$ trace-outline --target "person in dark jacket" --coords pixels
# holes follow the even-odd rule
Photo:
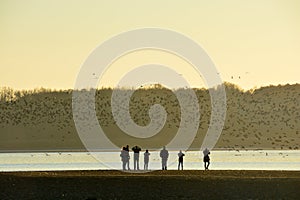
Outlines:
[[[132,149],[134,153],[134,170],[140,170],[139,167],[139,153],[141,150],[141,148],[137,146],[134,146]]]
[[[167,161],[169,156],[168,149],[167,151],[165,145],[162,150],[160,152],[160,156],[162,160],[162,170],[167,170]]]
[[[129,158],[129,153],[130,152],[126,151],[126,147],[123,147],[121,151],[120,158],[121,156],[122,164],[122,169],[125,170],[126,170],[126,166],[129,161],[130,156]],[[130,170],[129,167],[128,170]]]
[[[181,170],[183,170],[183,158],[185,155],[186,154],[182,153],[181,149],[178,154],[179,163],[178,164],[178,170],[180,170],[180,166],[181,166]]]
[[[130,161],[129,149],[129,145],[126,145],[125,149],[124,147],[125,152],[124,152],[128,158],[127,161],[126,166],[127,164],[127,169],[130,170],[130,165],[129,161]]]
[[[149,158],[150,154],[148,150],[146,150],[146,152],[144,154],[144,170],[148,170],[148,168]]]
[[[204,166],[205,170],[208,170],[208,168],[210,164],[210,156],[209,158],[210,151],[206,148],[203,152],[204,157],[203,158]]]

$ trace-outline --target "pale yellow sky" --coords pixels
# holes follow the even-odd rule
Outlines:
[[[7,86],[19,89],[40,87],[53,88],[73,88],[76,78],[81,66],[92,50],[104,41],[117,34],[125,31],[145,27],[156,27],[170,29],[181,33],[191,38],[203,47],[215,63],[221,73],[223,80],[235,83],[247,89],[256,86],[273,84],[300,83],[300,2],[296,0],[264,0],[242,1],[238,0],[210,1],[193,0],[189,1],[161,0],[110,1],[56,0],[1,0],[0,6],[0,87]]]

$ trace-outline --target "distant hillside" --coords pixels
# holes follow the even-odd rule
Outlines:
[[[300,84],[288,85],[270,86],[248,91],[244,91],[232,84],[226,82],[227,108],[226,120],[222,134],[215,148],[224,149],[300,149]],[[0,151],[21,150],[79,150],[85,150],[75,129],[72,112],[72,90],[57,91],[44,89],[25,91],[15,91],[9,88],[3,88],[0,92]],[[145,126],[150,122],[148,112],[151,105],[159,103],[166,109],[168,116],[164,127],[153,139],[153,147],[161,147],[173,138],[180,123],[180,106],[173,91],[160,87],[135,90],[130,103],[130,113],[133,119],[138,125]],[[147,145],[145,141],[124,134],[120,128],[116,125],[111,112],[111,100],[112,89],[101,89],[96,91],[96,112],[99,121],[108,138],[120,147],[125,144],[133,145],[138,144],[143,147]],[[193,149],[199,149],[209,124],[211,108],[209,92],[205,89],[194,89],[199,101],[201,116],[200,123],[197,135],[191,147]]]

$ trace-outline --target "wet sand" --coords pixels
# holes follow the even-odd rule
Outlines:
[[[253,170],[249,171],[239,170],[212,170],[208,171],[196,170],[174,171],[176,170],[162,171],[155,171],[148,173],[128,173],[119,171],[106,170],[102,171],[68,171],[34,172],[10,172],[0,173],[0,199],[79,199],[153,199],[253,199],[297,199],[300,195],[300,171],[261,171]]]

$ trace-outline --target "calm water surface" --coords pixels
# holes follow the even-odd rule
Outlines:
[[[33,152],[31,153],[0,153],[0,171],[33,171],[56,170],[80,170],[121,169],[121,161],[119,152],[92,153],[88,152],[51,152],[47,153]],[[233,151],[226,151],[212,151],[210,156],[211,158],[211,162],[210,169],[213,170],[275,170],[300,170],[300,150],[277,150]],[[203,170],[202,153],[198,151],[190,151],[185,152],[184,163],[184,169]],[[161,161],[158,150],[155,152],[150,152],[149,170],[159,170],[161,166]],[[169,151],[170,155],[168,162],[168,169],[177,169],[177,151]],[[144,160],[142,151],[140,155],[140,168],[143,169]],[[133,156],[131,151],[130,167],[133,168]]]

